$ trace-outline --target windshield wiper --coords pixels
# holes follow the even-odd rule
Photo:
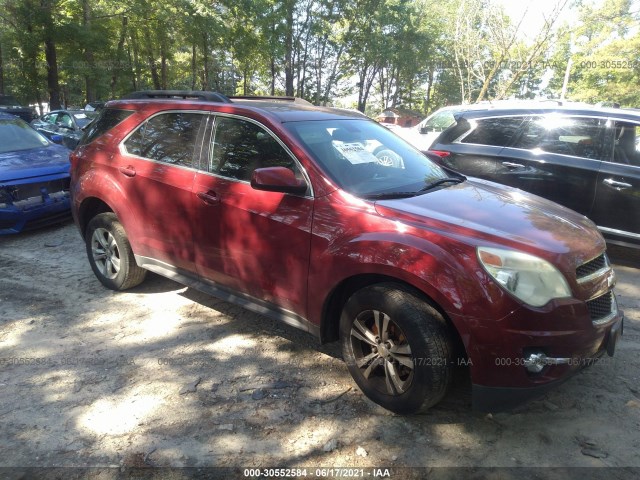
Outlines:
[[[371,194],[365,195],[362,197],[371,200],[381,200],[390,199],[409,198],[415,196],[420,195],[420,192],[389,192],[387,193]]]
[[[425,192],[437,187],[446,183],[454,183],[456,184],[464,182],[467,179],[464,177],[447,177],[435,181],[428,184],[424,187],[419,190],[419,192]]]
[[[466,177],[448,177],[440,179],[428,184],[424,187],[417,191],[411,192],[405,192],[401,191],[395,192],[388,192],[364,195],[363,198],[374,200],[396,199],[403,198],[408,198],[421,195],[436,187],[446,183],[461,183],[465,181]]]

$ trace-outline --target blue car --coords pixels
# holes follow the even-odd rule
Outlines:
[[[20,118],[9,114],[0,113],[0,235],[15,233],[64,220],[70,216],[70,197],[69,190],[70,174],[69,149],[55,144],[36,131]]]

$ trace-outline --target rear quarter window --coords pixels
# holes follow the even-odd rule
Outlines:
[[[131,111],[117,109],[107,108],[102,110],[99,116],[87,126],[85,133],[79,143],[79,145],[87,145],[119,124],[135,112]]]
[[[169,164],[185,167],[193,167],[194,150],[201,125],[206,118],[206,114],[185,112],[172,112],[159,114],[143,123],[124,143],[127,153],[133,155]]]

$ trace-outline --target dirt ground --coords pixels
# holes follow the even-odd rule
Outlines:
[[[1,478],[33,478],[31,467],[94,467],[77,475],[83,478],[116,478],[132,467],[203,467],[199,470],[159,470],[178,479],[195,472],[241,479],[251,473],[244,469],[305,467],[309,478],[340,476],[318,468],[355,468],[354,473],[343,472],[342,479],[356,476],[398,478],[485,478],[570,478],[572,473],[585,478],[638,478],[640,471],[640,433],[640,270],[618,265],[618,300],[626,315],[624,335],[614,356],[590,367],[544,397],[509,413],[483,414],[471,412],[466,384],[456,387],[443,403],[422,415],[403,417],[386,412],[366,399],[351,380],[336,345],[321,346],[311,336],[152,274],[143,285],[123,294],[104,289],[91,272],[82,241],[74,225],[69,223],[36,232],[0,238],[0,468]],[[61,469],[63,478],[79,471]],[[442,469],[438,467],[468,467],[464,470]],[[618,467],[580,469],[573,467]]]

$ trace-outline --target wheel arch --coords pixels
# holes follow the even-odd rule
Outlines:
[[[78,223],[82,236],[84,237],[86,230],[88,224],[92,218],[101,213],[105,213],[110,212],[115,213],[113,209],[102,199],[95,197],[88,197],[83,200],[78,211]]]
[[[344,306],[347,301],[356,291],[369,286],[382,283],[391,283],[423,300],[440,313],[446,322],[452,334],[456,355],[467,357],[467,353],[460,333],[443,308],[426,293],[405,281],[391,276],[380,274],[358,274],[345,279],[334,288],[323,305],[322,320],[320,331],[320,343],[336,342],[339,338],[340,317]]]

